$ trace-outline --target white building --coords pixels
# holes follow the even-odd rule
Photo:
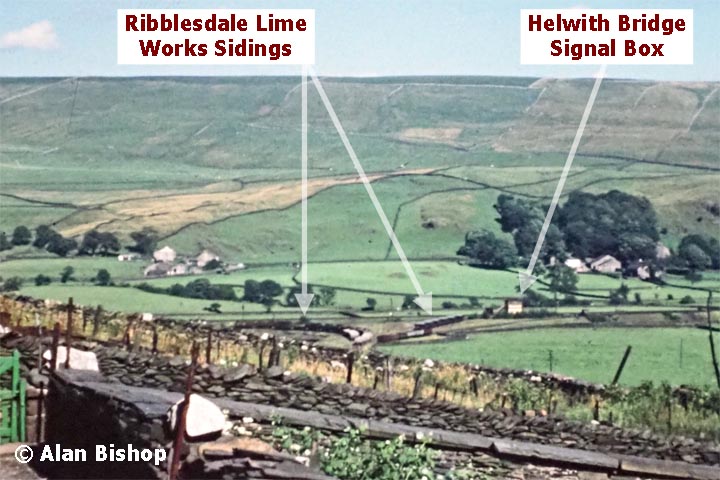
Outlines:
[[[160,262],[171,263],[175,261],[177,254],[173,249],[168,246],[164,246],[162,249],[157,250],[153,253],[153,257],[156,262]]]
[[[573,270],[577,273],[585,273],[590,271],[590,270],[582,259],[571,257],[564,261],[565,265]]]
[[[203,268],[209,263],[214,260],[219,262],[220,257],[212,252],[208,250],[204,250],[201,254],[196,257],[196,263],[198,267]]]

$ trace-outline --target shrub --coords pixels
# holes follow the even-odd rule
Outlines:
[[[52,281],[50,277],[42,274],[38,274],[35,278],[34,282],[35,282],[36,287],[37,286],[49,285]]]
[[[689,295],[685,295],[679,302],[681,304],[692,304],[696,303],[694,299],[694,298]]]

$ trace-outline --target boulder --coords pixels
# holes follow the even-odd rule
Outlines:
[[[75,349],[71,347],[70,350],[70,369],[77,370],[84,370],[99,371],[99,366],[95,353]],[[64,367],[67,356],[67,348],[64,346],[59,346],[57,352],[58,357],[55,366],[57,368]],[[52,359],[52,353],[50,350],[46,350],[43,354],[43,358],[50,366]]]
[[[187,412],[185,429],[186,435],[190,438],[194,438],[203,437],[215,434],[220,436],[225,426],[225,416],[220,408],[208,399],[196,394],[191,394],[189,400],[189,407]],[[177,417],[179,406],[184,400],[180,400],[169,409],[167,415],[168,420],[171,431],[176,431]]]

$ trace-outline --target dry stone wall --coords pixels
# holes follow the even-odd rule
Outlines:
[[[720,465],[720,446],[681,437],[663,437],[648,431],[621,428],[609,425],[574,422],[555,416],[520,416],[508,410],[472,410],[447,402],[424,399],[413,399],[391,393],[339,384],[324,383],[317,378],[286,372],[280,367],[274,367],[258,372],[255,367],[248,365],[226,368],[215,365],[199,366],[193,390],[204,395],[239,401],[314,411],[324,414],[345,415],[408,425],[442,429],[586,450],[681,461],[698,464]],[[129,352],[92,343],[74,345],[92,350],[97,354],[102,374],[127,385],[181,392],[187,369],[187,360],[183,357],[163,357],[140,352]],[[31,337],[19,337],[3,342],[5,348],[18,348],[32,360],[38,350],[38,339]]]

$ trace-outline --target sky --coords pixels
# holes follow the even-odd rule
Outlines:
[[[689,1],[685,0],[650,1],[576,0],[569,1],[537,0],[351,0],[286,0],[282,1],[208,0],[43,0],[0,0],[0,76],[57,76],[244,75],[298,75],[301,67],[263,66],[133,66],[117,65],[116,44],[116,10],[120,8],[312,8],[316,10],[316,70],[320,75],[342,76],[437,75],[490,75],[566,77],[591,76],[598,66],[542,66],[520,65],[519,38],[519,17],[521,8],[694,8],[694,65],[670,66],[609,66],[607,77],[687,81],[720,81],[720,0]]]

